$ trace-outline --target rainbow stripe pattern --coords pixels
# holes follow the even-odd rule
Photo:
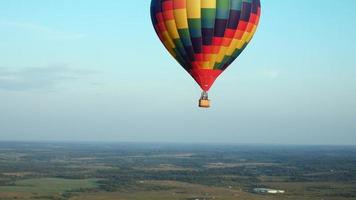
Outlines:
[[[252,38],[257,28],[261,12],[260,0],[152,0],[151,7],[151,16],[154,27],[158,36],[166,48],[170,53],[193,77],[206,92],[209,89],[217,77],[238,57],[248,44]]]

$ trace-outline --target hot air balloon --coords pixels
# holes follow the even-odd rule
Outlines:
[[[169,52],[178,62],[194,79],[199,85],[203,91],[199,102],[199,106],[205,108],[210,107],[210,101],[208,97],[208,92],[215,81],[230,64],[240,55],[252,38],[257,28],[261,11],[260,0],[152,0],[151,5],[151,16],[153,25],[158,36],[165,47]]]

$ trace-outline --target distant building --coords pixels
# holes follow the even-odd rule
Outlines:
[[[266,188],[255,188],[252,190],[256,193],[265,194],[283,194],[286,192],[283,190],[270,189]]]

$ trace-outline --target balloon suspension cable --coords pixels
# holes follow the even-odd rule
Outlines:
[[[201,95],[201,99],[204,100],[208,100],[208,93],[205,91],[203,91]]]
[[[199,101],[199,107],[204,108],[209,108],[210,106],[210,101],[208,97],[208,93],[205,91],[203,91],[201,95],[201,97]]]

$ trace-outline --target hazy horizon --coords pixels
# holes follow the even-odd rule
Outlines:
[[[0,128],[0,141],[103,141],[205,143],[335,145],[356,145],[356,69],[355,64],[356,40],[355,1],[346,0],[344,5],[331,0],[262,1],[262,11],[261,22],[254,38],[244,52],[216,82],[209,94],[212,101],[212,108],[207,110],[198,109],[197,103],[201,91],[193,80],[164,49],[152,28],[149,10],[150,1],[83,1],[43,1],[3,0],[0,6]]]
[[[172,141],[127,141],[111,140],[113,141],[107,140],[0,140],[0,144],[3,143],[15,143],[34,144],[38,143],[43,144],[134,144],[132,145],[139,144],[143,144],[152,145],[156,144],[169,145],[194,145],[211,146],[209,145],[216,146],[221,146],[225,145],[230,146],[284,146],[319,146],[324,147],[322,146],[329,147],[356,147],[356,144],[342,144],[312,143],[308,144],[300,143],[249,143],[227,142],[196,142],[180,141],[176,142]]]

